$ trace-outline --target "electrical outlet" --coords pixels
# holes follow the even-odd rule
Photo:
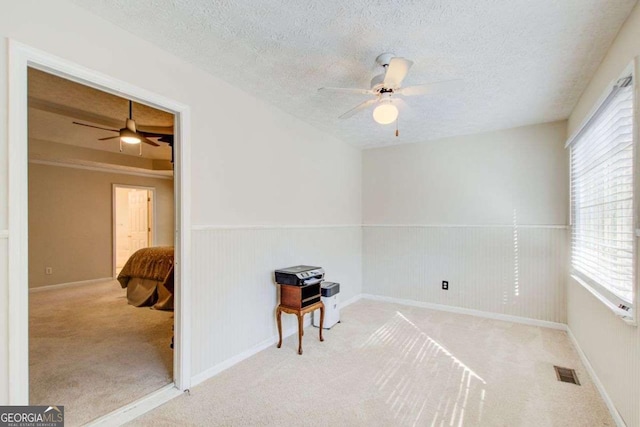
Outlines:
[[[449,288],[449,282],[447,281],[442,281],[442,289],[444,290],[448,290]]]
[[[53,273],[52,267],[46,267],[45,270],[45,274],[48,275],[52,275]]]

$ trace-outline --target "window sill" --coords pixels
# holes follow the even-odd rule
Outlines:
[[[637,322],[635,316],[634,317],[635,308],[631,308],[630,311],[626,311],[616,306],[614,303],[604,296],[583,280],[575,275],[572,274],[570,277],[578,283],[588,291],[596,298],[601,302],[612,312],[625,323],[631,326],[637,326]]]

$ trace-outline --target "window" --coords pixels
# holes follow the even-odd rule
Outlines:
[[[630,74],[617,81],[606,98],[574,138],[569,141],[571,162],[571,246],[572,252],[571,261],[572,273],[611,305],[627,310],[633,306],[635,287],[635,238],[634,169],[635,150],[634,135],[634,98],[633,79]]]

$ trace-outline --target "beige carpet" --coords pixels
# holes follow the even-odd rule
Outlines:
[[[107,282],[30,294],[30,403],[41,405],[64,405],[66,426],[81,425],[146,395],[172,382],[172,351],[169,346],[172,334],[173,312],[159,311],[144,307],[138,308],[128,305],[125,292],[115,280]]]
[[[343,322],[325,333],[325,343],[319,343],[316,328],[310,327],[305,330],[303,356],[296,355],[297,337],[288,338],[281,349],[271,347],[229,369],[191,390],[191,396],[183,395],[133,421],[131,425],[148,426],[450,426],[613,426],[614,422],[580,362],[565,332],[393,304],[361,300],[341,312]],[[553,364],[576,369],[582,386],[557,382]]]

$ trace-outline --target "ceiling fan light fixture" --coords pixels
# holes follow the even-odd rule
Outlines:
[[[120,134],[120,138],[122,142],[129,144],[137,144],[141,143],[141,138],[134,132],[126,128],[121,130]]]
[[[126,137],[126,136],[121,138],[122,141],[128,144],[138,144],[142,141],[138,138],[134,137]]]
[[[389,124],[393,122],[397,119],[398,115],[398,110],[396,106],[390,103],[382,103],[375,108],[373,112],[373,117],[376,122],[380,124]]]

